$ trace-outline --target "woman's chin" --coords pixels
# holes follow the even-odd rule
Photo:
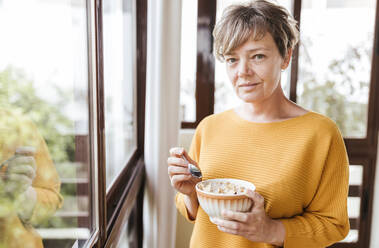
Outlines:
[[[243,95],[238,95],[238,96],[243,102],[248,103],[255,103],[260,101],[263,100],[263,97],[258,95],[258,96],[254,94],[255,95],[251,94],[241,94]]]

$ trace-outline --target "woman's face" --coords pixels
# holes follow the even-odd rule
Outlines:
[[[270,33],[266,32],[265,36],[261,39],[257,41],[250,39],[229,54],[224,55],[226,65],[227,73],[239,98],[246,102],[252,103],[267,99],[280,86],[281,70],[286,68],[288,64],[290,56],[285,61],[281,56],[277,47]]]

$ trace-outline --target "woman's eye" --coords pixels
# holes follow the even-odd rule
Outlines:
[[[259,61],[265,58],[265,55],[261,54],[257,54],[253,56],[253,60],[254,59]]]
[[[236,60],[235,58],[227,58],[226,61],[228,64],[232,64],[237,61]]]

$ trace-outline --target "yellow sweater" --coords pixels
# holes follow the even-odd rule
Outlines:
[[[284,248],[303,248],[326,247],[342,239],[348,234],[349,226],[347,211],[348,181],[348,159],[342,137],[335,123],[323,115],[313,112],[295,118],[273,123],[256,123],[245,120],[240,117],[232,110],[206,117],[198,126],[193,138],[189,154],[199,165],[203,174],[203,180],[215,178],[234,178],[246,180],[255,184],[257,192],[265,198],[265,211],[272,218],[282,221],[286,230]],[[268,244],[251,242],[243,237],[224,233],[218,230],[215,224],[211,223],[206,213],[199,207],[190,243],[190,248],[236,248],[275,247]],[[176,199],[176,205],[181,214],[189,220],[182,194],[178,193]]]
[[[60,181],[56,170],[48,151],[47,145],[34,124],[20,115],[8,110],[0,109],[0,163],[13,156],[17,147],[26,146],[32,146],[36,148],[36,152],[34,156],[36,163],[36,176],[33,181],[32,186],[35,190],[37,194],[37,201],[29,220],[26,224],[19,218],[13,200],[9,198],[2,191],[3,187],[0,180],[0,248],[43,248],[42,240],[38,233],[33,229],[33,225],[37,224],[53,215],[57,209],[61,207],[63,199],[59,192],[60,190]],[[4,166],[0,171],[0,175],[6,171],[8,167]]]

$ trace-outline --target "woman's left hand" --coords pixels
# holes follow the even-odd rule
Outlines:
[[[242,236],[253,242],[261,242],[268,243],[279,246],[283,246],[285,235],[285,230],[284,226],[280,221],[271,219],[266,213],[264,207],[264,198],[259,193],[248,190],[247,194],[253,201],[253,206],[250,212],[244,212],[223,211],[223,219],[213,217],[212,222],[217,225],[218,229],[223,232]]]

